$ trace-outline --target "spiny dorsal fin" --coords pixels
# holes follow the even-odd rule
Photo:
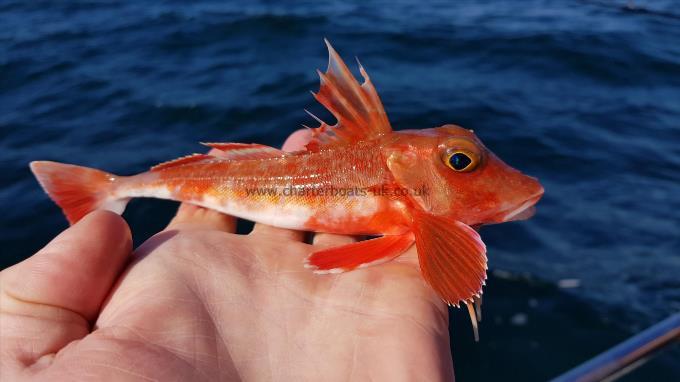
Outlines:
[[[380,99],[368,75],[359,62],[359,70],[365,81],[360,85],[341,58],[328,41],[325,40],[329,53],[329,64],[325,73],[318,72],[320,79],[320,90],[316,93],[312,93],[317,100],[330,111],[337,120],[336,124],[331,126],[315,117],[321,124],[318,128],[313,129],[313,138],[307,146],[308,151],[316,151],[326,146],[349,144],[378,136],[392,131],[390,124]]]
[[[210,155],[204,154],[192,154],[178,158],[158,164],[150,168],[150,171],[157,171],[167,169],[169,168],[196,162],[201,161],[208,159],[215,159],[215,157]]]
[[[258,144],[228,143],[212,143],[201,143],[204,145],[218,150],[221,152],[214,154],[222,159],[233,160],[244,160],[263,159],[284,156],[288,154],[276,148]]]

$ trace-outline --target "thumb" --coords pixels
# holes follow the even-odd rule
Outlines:
[[[90,214],[58,236],[32,257],[0,272],[0,345],[3,354],[11,353],[35,360],[44,354],[56,352],[68,343],[89,333],[91,323],[97,316],[101,305],[124,266],[131,252],[131,234],[125,221],[117,215],[107,211],[97,211]]]
[[[131,235],[128,227],[124,220],[116,214],[106,211],[97,211],[89,215],[59,235],[32,257],[2,272],[1,285],[4,292],[19,300],[34,303],[50,305],[73,311],[81,315],[89,321],[95,318],[101,304],[131,253]]]

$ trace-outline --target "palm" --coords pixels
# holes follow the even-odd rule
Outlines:
[[[288,380],[303,376],[316,381],[333,375],[339,379],[367,376],[366,372],[375,372],[375,361],[384,364],[383,371],[403,376],[405,372],[420,372],[440,369],[442,349],[448,347],[446,311],[423,282],[413,264],[395,263],[340,275],[318,276],[303,268],[303,258],[310,253],[310,246],[266,229],[244,237],[215,230],[176,230],[163,233],[141,247],[138,252],[148,255],[133,267],[99,317],[97,334],[118,333],[125,339],[145,340],[147,356],[162,350],[166,357],[183,360],[181,371],[185,377],[240,377],[251,380],[277,379]],[[146,363],[152,376],[166,372],[165,365]],[[174,317],[158,323],[148,317]],[[411,352],[393,351],[403,346]]]
[[[452,374],[448,341],[446,308],[420,278],[413,251],[390,263],[338,275],[316,275],[303,267],[303,261],[314,246],[302,242],[298,233],[259,225],[250,236],[227,233],[232,225],[184,223],[180,221],[148,241],[136,251],[136,259],[124,272],[103,306],[92,331],[59,351],[40,376],[65,377],[76,375],[108,376],[112,379],[138,378],[190,380],[199,379],[287,380],[356,379],[407,377],[430,380],[450,378]],[[347,242],[348,237],[318,235],[316,247]],[[80,331],[87,333],[90,329],[84,326]],[[200,214],[214,214],[201,209]]]

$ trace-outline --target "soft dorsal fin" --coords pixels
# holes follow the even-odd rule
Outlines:
[[[204,145],[218,150],[221,152],[214,154],[222,159],[233,160],[243,160],[262,159],[285,156],[287,153],[281,150],[268,146],[257,144],[229,143],[201,143]]]
[[[243,160],[263,159],[286,156],[288,153],[282,151],[268,146],[256,144],[228,143],[201,143],[204,145],[219,150],[219,151],[212,154],[192,154],[161,163],[151,167],[150,171],[164,170],[169,168],[202,161],[207,160],[220,161]]]
[[[359,64],[360,73],[364,79],[363,83],[359,84],[344,62],[328,41],[325,40],[329,53],[329,64],[325,73],[318,72],[320,77],[320,90],[312,95],[329,110],[337,120],[336,124],[331,126],[315,117],[321,124],[318,128],[313,129],[313,137],[307,146],[308,151],[317,151],[326,146],[349,144],[378,136],[392,131],[390,124],[380,99],[364,68]]]
[[[191,163],[202,161],[208,159],[215,159],[215,157],[210,155],[204,154],[192,154],[158,164],[150,168],[150,171],[157,171],[166,169]]]

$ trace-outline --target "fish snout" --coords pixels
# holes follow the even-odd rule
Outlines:
[[[498,217],[500,222],[504,222],[520,220],[525,220],[531,217],[535,214],[535,205],[542,197],[544,193],[544,188],[536,178],[524,175],[523,175],[520,190],[516,195],[516,199],[510,208],[503,211]]]
[[[544,188],[536,178],[528,176],[516,171],[511,177],[504,182],[503,190],[499,192],[501,203],[498,208],[484,224],[494,224],[512,221],[528,219],[534,215],[535,211],[534,205],[540,200],[544,193]]]
[[[527,194],[531,195],[526,200],[534,200],[534,204],[540,200],[543,195],[545,190],[536,177],[526,176],[527,181],[526,182]]]

